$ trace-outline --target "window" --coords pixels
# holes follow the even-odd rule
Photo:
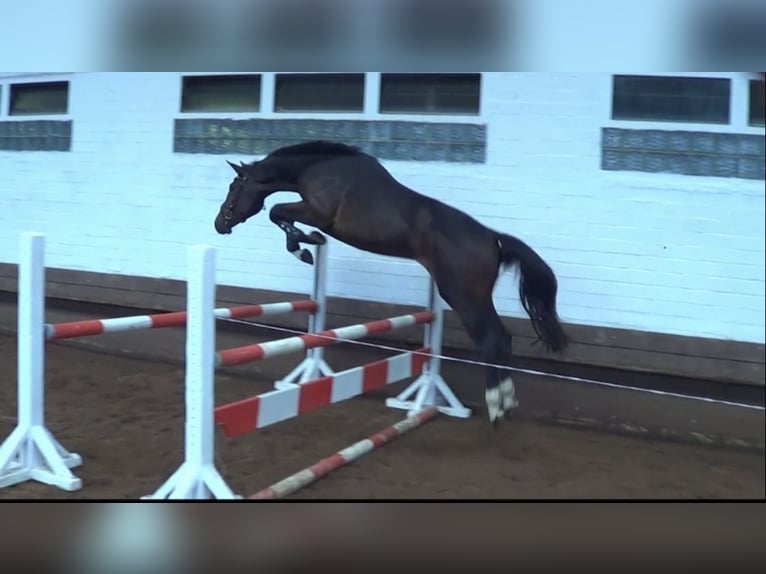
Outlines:
[[[729,122],[730,95],[730,79],[720,78],[615,75],[613,82],[612,118],[616,120],[634,120],[725,124]]]
[[[237,75],[187,76],[183,77],[181,112],[258,112],[260,108],[261,76],[256,74]]]
[[[364,107],[364,74],[277,74],[275,84],[275,97],[274,108],[276,112],[362,112]]]
[[[381,74],[380,113],[448,114],[461,115],[478,115],[480,107],[480,74],[389,74]]]
[[[752,126],[765,126],[764,110],[766,106],[766,79],[764,80],[750,80],[749,85],[749,114],[748,123]]]
[[[66,114],[68,110],[68,82],[55,82],[14,84],[10,86],[9,115],[43,115]]]

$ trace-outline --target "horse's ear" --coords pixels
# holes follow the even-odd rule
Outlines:
[[[247,168],[245,164],[242,162],[239,166],[227,160],[227,162],[237,174],[239,177],[243,177],[246,173]]]

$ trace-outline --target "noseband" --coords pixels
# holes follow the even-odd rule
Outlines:
[[[239,177],[234,180],[239,183],[233,195],[233,196],[228,203],[224,206],[222,210],[222,214],[224,221],[228,222],[232,220],[234,216],[233,211],[236,206],[238,197],[246,181],[246,178],[241,178]]]

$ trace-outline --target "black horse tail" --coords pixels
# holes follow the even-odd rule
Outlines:
[[[501,233],[495,233],[501,250],[500,260],[503,264],[517,267],[520,273],[519,282],[519,295],[522,306],[529,316],[538,339],[534,342],[542,341],[548,351],[560,352],[565,349],[568,343],[568,339],[560,323],[556,308],[556,300],[558,284],[554,273],[548,264],[528,245],[516,237]]]

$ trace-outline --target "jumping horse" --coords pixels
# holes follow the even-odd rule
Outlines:
[[[516,267],[519,272],[519,298],[539,339],[548,351],[561,352],[567,345],[567,337],[561,326],[556,309],[557,280],[551,268],[531,247],[516,237],[492,230],[461,211],[400,184],[374,157],[353,146],[327,141],[311,141],[276,149],[261,160],[248,164],[227,162],[236,173],[214,222],[216,232],[229,235],[233,228],[263,210],[265,199],[272,193],[286,191],[298,193],[302,201],[274,205],[269,212],[269,219],[286,234],[286,249],[305,263],[313,264],[312,255],[300,244],[322,244],[326,240],[323,233],[356,248],[369,252],[418,261],[433,278],[441,296],[457,315],[486,363],[511,367],[511,338],[496,311],[492,296],[499,273],[506,267]],[[485,397],[490,421],[495,425],[518,405],[514,385],[508,370],[487,366]],[[296,222],[318,229],[307,234],[295,226]]]

